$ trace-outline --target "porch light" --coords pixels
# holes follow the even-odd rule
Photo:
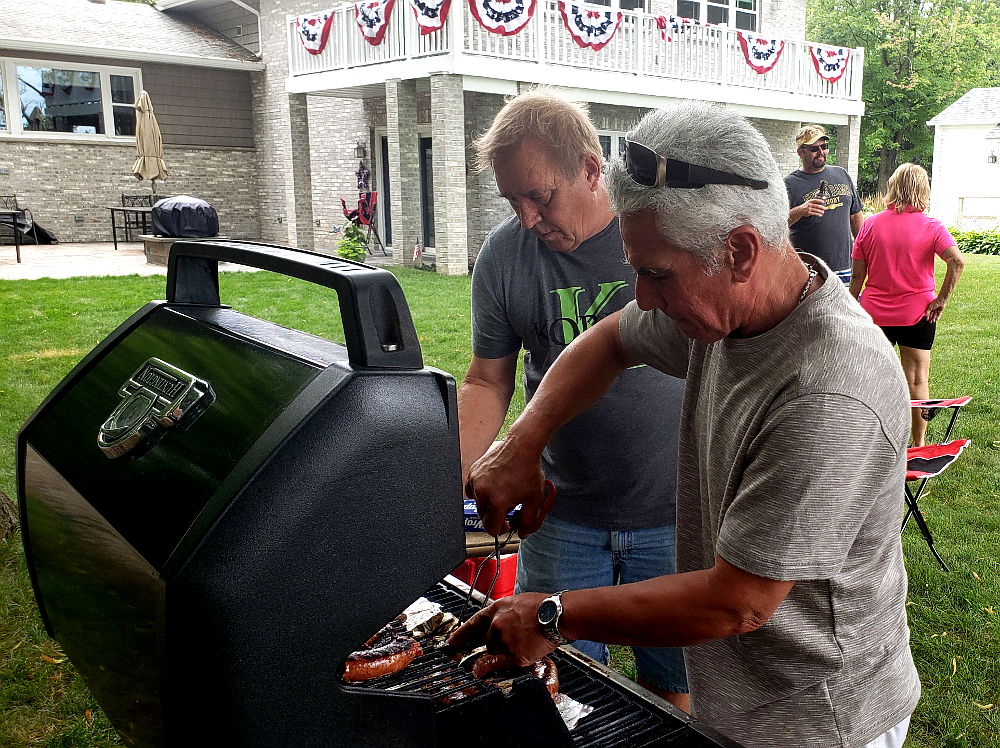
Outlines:
[[[996,152],[991,151],[991,152],[987,158],[988,163],[997,163],[997,157],[995,153]]]
[[[366,156],[366,144],[362,141],[357,141],[354,151],[354,155],[356,159],[363,160]]]

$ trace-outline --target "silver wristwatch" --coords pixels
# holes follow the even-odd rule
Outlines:
[[[558,628],[563,609],[561,596],[566,590],[562,591],[544,599],[537,609],[537,620],[546,639],[558,646],[569,644],[573,641],[562,636]]]

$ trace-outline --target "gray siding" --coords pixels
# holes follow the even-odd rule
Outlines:
[[[250,82],[250,73],[241,71],[213,70],[189,67],[180,67],[147,63],[143,65],[143,83],[152,100],[155,113],[165,145],[234,147],[252,148],[254,144]]]
[[[260,42],[258,24],[258,16],[234,3],[227,3],[193,13],[177,13],[177,17],[187,17],[194,23],[209,27],[220,33],[256,54],[260,54]]]

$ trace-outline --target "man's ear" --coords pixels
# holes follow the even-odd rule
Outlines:
[[[732,230],[727,237],[727,262],[735,282],[744,283],[752,278],[764,247],[761,237],[753,226],[746,224]]]
[[[597,192],[600,183],[601,171],[601,158],[595,154],[588,152],[583,158],[584,175],[592,192]]]

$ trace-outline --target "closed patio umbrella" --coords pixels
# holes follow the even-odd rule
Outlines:
[[[147,179],[151,180],[153,194],[156,192],[155,181],[165,179],[168,173],[163,158],[163,147],[161,133],[153,112],[151,101],[147,92],[142,90],[134,106],[137,111],[136,136],[137,158],[132,169],[133,176],[141,180]]]

